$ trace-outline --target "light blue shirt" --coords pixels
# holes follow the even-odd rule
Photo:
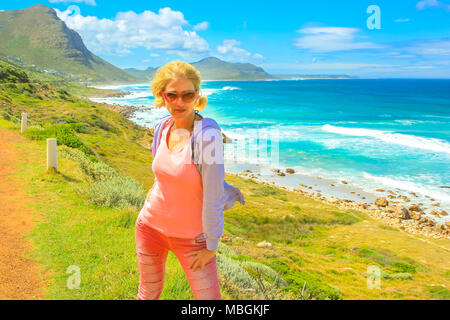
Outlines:
[[[221,131],[220,127],[214,119],[210,118],[204,118],[194,122],[194,128],[191,140],[192,152],[191,157],[198,170],[202,177],[203,189],[203,199],[202,216],[203,230],[207,243],[208,250],[217,250],[219,239],[223,236],[224,218],[223,211],[227,210],[233,207],[236,201],[245,204],[244,197],[239,189],[228,184],[224,179],[225,175],[223,154],[224,148]],[[155,158],[156,152],[159,146],[163,124],[173,116],[169,115],[158,120],[155,125],[154,136],[152,147],[153,158]]]

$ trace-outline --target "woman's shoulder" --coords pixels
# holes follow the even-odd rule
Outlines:
[[[166,115],[168,116],[165,116],[157,120],[154,125],[154,129],[157,130],[168,120],[171,118],[171,115]]]
[[[208,128],[215,128],[220,130],[220,127],[216,120],[212,118],[208,117],[203,117],[203,118],[199,120],[199,124],[200,123],[203,130],[204,130]]]

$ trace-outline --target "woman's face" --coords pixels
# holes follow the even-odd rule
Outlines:
[[[189,79],[183,78],[178,78],[170,81],[166,86],[164,91],[166,95],[162,94],[162,96],[165,102],[165,105],[172,117],[177,118],[184,118],[189,119],[193,118],[194,107],[198,99],[198,91],[195,91],[195,87]],[[172,96],[173,101],[169,100]],[[176,93],[178,96],[174,99]]]

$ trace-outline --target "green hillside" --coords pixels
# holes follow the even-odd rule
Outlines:
[[[0,12],[0,55],[14,57],[29,65],[34,65],[40,69],[52,70],[75,75],[85,80],[90,79],[103,82],[125,82],[136,81],[134,77],[93,54],[87,49],[78,33],[68,28],[64,22],[58,18],[55,11],[51,8],[41,5],[35,5],[26,9],[6,11]]]

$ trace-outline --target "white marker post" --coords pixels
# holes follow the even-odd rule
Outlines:
[[[21,133],[23,133],[27,128],[27,113],[21,113]]]
[[[55,171],[57,171],[57,139],[55,138],[47,138],[47,170],[51,169],[49,168],[54,168]]]

